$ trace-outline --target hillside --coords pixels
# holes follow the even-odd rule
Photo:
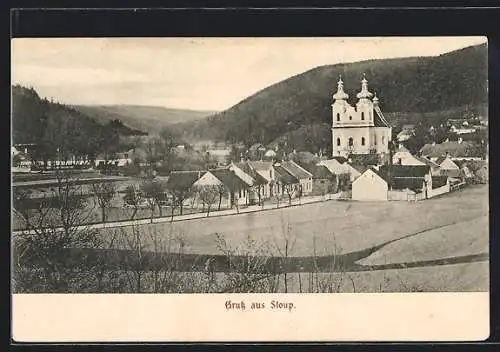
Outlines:
[[[193,139],[199,138],[220,140],[241,141],[250,144],[257,141],[267,143],[292,133],[300,135],[300,131],[311,131],[324,124],[331,125],[331,113],[332,95],[335,91],[339,74],[342,74],[346,90],[350,97],[350,103],[354,103],[356,94],[360,89],[360,81],[362,73],[366,73],[371,91],[376,91],[381,101],[380,106],[389,118],[396,117],[400,123],[406,115],[417,116],[421,114],[439,115],[439,111],[459,111],[469,109],[479,109],[483,110],[488,98],[487,87],[487,46],[484,44],[470,47],[434,57],[421,57],[377,60],[321,66],[297,75],[266,88],[249,97],[227,110],[201,121],[177,124],[173,126],[178,132]],[[307,138],[316,134],[308,133]]]
[[[74,105],[71,107],[91,117],[97,121],[102,122],[107,122],[113,120],[118,119],[131,128],[142,130],[152,134],[157,132],[167,125],[183,122],[191,122],[203,119],[215,113],[212,111],[201,111],[181,109],[176,109],[153,106],[123,105]]]
[[[38,94],[33,88],[28,88],[16,84],[12,88],[12,144],[34,144],[38,146],[33,156],[45,160],[57,156],[63,157],[72,155],[81,156],[95,155],[101,151],[111,152],[119,150],[124,144],[125,137],[144,135],[144,132],[125,126],[121,121],[117,119],[101,123],[83,113],[65,105],[42,98]]]

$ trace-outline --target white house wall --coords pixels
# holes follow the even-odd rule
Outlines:
[[[381,178],[371,170],[368,170],[355,180],[352,185],[352,199],[360,201],[377,201],[388,200],[388,185],[386,181]]]

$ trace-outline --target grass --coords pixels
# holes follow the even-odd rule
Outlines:
[[[328,255],[326,248],[331,248],[331,234],[335,235],[337,246],[345,253],[362,250],[393,240],[402,238],[406,235],[461,221],[470,220],[483,216],[488,213],[487,186],[477,186],[458,191],[439,198],[415,203],[397,202],[339,202],[333,201],[267,211],[260,213],[243,214],[227,217],[197,219],[173,224],[168,223],[141,225],[160,233],[173,231],[183,235],[187,244],[185,251],[196,254],[217,254],[215,233],[223,234],[230,245],[236,246],[249,236],[257,242],[278,242],[282,221],[290,224],[296,243],[290,256],[310,256],[313,242],[316,242],[317,255]],[[109,230],[102,229],[104,233]]]
[[[433,260],[440,258],[448,258],[457,257],[475,254],[488,253],[489,249],[488,216],[484,216],[473,220],[463,222],[429,231],[417,235],[406,239],[399,240],[384,247],[373,254],[357,262],[362,265],[381,265],[386,264]]]

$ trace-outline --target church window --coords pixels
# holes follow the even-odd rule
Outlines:
[[[364,147],[365,143],[365,137],[362,137],[361,140],[361,145],[363,145]]]
[[[364,112],[361,112],[361,120],[364,120]]]
[[[337,146],[340,146],[341,145],[341,141],[340,138],[337,138]]]
[[[353,139],[351,136],[348,141],[348,146],[353,146]]]
[[[382,136],[382,145],[386,144],[385,143],[385,136]]]
[[[337,121],[340,121],[340,113],[337,113]]]
[[[352,120],[352,116],[349,116],[349,120]]]

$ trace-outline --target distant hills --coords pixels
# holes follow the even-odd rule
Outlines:
[[[215,113],[214,111],[201,111],[182,109],[177,109],[153,106],[125,105],[71,105],[72,108],[93,118],[99,122],[106,122],[118,119],[128,126],[132,128],[144,131],[154,135],[166,126],[182,122],[191,122],[201,120]]]
[[[32,143],[45,146],[49,149],[61,148],[70,151],[83,150],[92,145],[96,149],[103,144],[103,140],[110,140],[112,136],[121,136],[125,137],[142,135],[146,132],[123,125],[121,120],[117,119],[106,121],[98,121],[82,112],[60,103],[41,98],[33,88],[29,88],[18,85],[12,85],[12,138],[14,144]]]
[[[249,145],[256,142],[269,143],[285,139],[295,140],[315,151],[325,147],[325,143],[330,143],[330,133],[332,94],[336,91],[337,81],[341,73],[350,102],[354,104],[356,94],[360,89],[361,74],[366,73],[370,90],[377,93],[382,109],[392,124],[403,123],[407,120],[430,119],[441,116],[440,112],[445,111],[450,115],[471,111],[481,114],[487,114],[488,93],[487,88],[487,45],[483,44],[462,49],[434,57],[419,57],[377,60],[321,66],[289,78],[264,89],[245,99],[227,110],[201,120],[173,125],[178,134],[182,134],[187,138],[220,140],[243,142]]]

